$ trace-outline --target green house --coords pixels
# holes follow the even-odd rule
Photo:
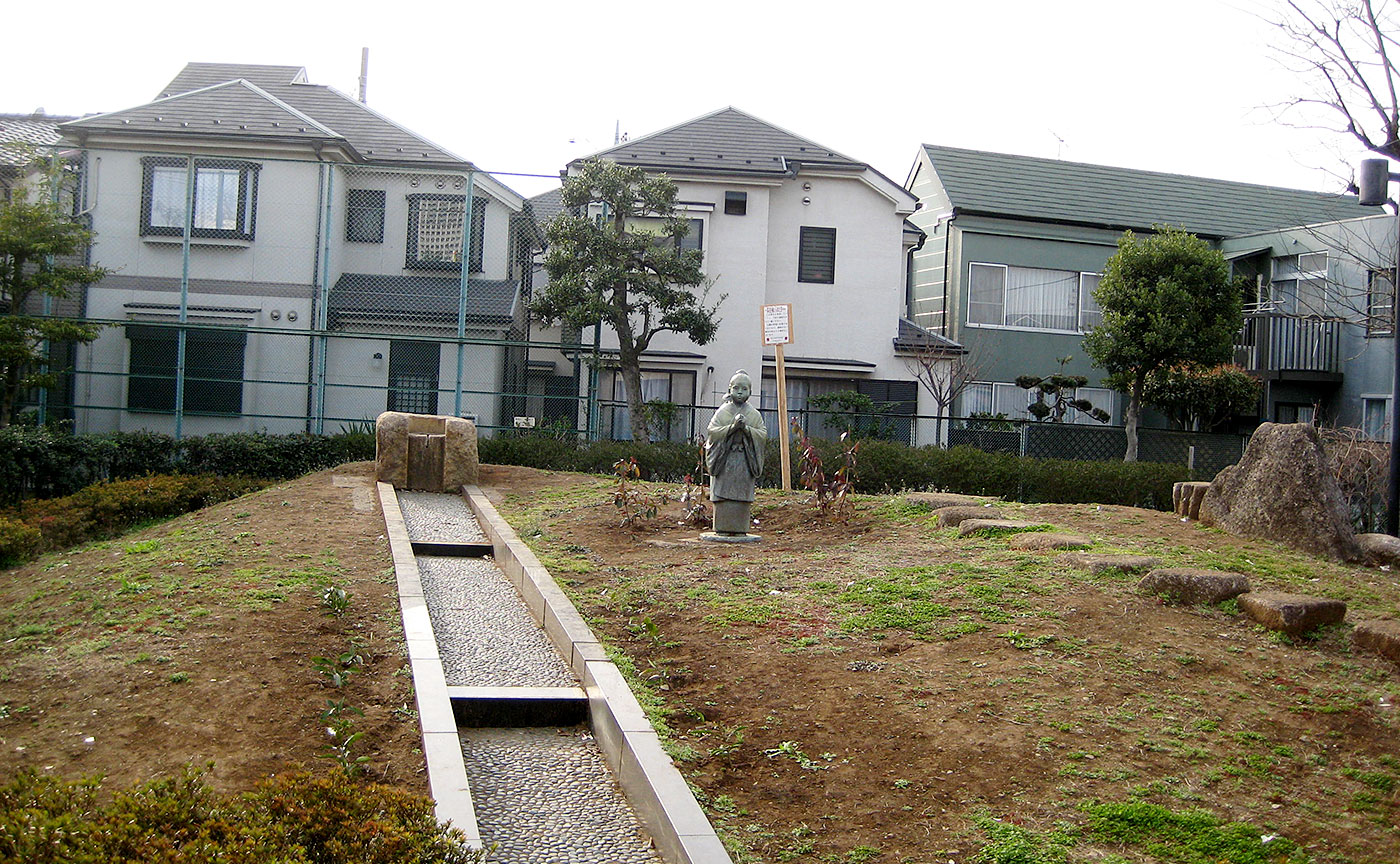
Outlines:
[[[1228,240],[1274,230],[1377,215],[1380,209],[1360,206],[1354,197],[1139,170],[937,146],[922,145],[905,184],[921,204],[911,219],[928,237],[911,256],[906,315],[919,326],[963,344],[976,366],[978,380],[963,393],[954,413],[960,417],[982,411],[1024,418],[1029,393],[1013,384],[1018,375],[1044,375],[1058,369],[1057,357],[1073,356],[1065,370],[1099,383],[1105,373],[1092,367],[1082,349],[1082,335],[1102,319],[1091,294],[1124,229],[1147,234],[1156,225],[1179,226],[1223,248]],[[1340,359],[1321,381],[1315,369],[1251,368],[1251,373],[1288,384],[1300,376],[1321,395],[1340,386]],[[1079,394],[1121,421],[1120,395],[1101,387],[1085,387]],[[1301,315],[1276,304],[1252,291],[1245,299],[1251,316]],[[1259,243],[1226,252],[1258,262]],[[1265,255],[1264,266],[1286,268],[1287,263]],[[1247,369],[1260,353],[1239,352]],[[1261,287],[1279,282],[1271,274],[1257,280]],[[1260,416],[1273,419],[1264,405]]]

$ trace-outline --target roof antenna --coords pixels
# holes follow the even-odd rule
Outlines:
[[[359,80],[359,102],[362,104],[367,104],[367,86],[369,59],[369,47],[362,47],[361,70]]]
[[[1066,145],[1066,141],[1053,130],[1048,130],[1051,135],[1057,140],[1057,154],[1056,159],[1058,160],[1062,159],[1062,150]]]

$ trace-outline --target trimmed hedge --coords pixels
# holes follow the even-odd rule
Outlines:
[[[629,441],[602,441],[587,443],[541,436],[499,437],[478,440],[478,459],[484,463],[598,474],[613,474],[613,465],[620,459],[636,458],[642,479],[657,482],[679,482],[696,471],[699,453],[694,445],[671,442],[640,444]]]
[[[200,772],[191,769],[174,778],[152,781],[113,793],[105,804],[97,780],[67,781],[25,769],[0,790],[0,861],[33,864],[209,864],[216,862],[273,862],[287,864],[462,864],[485,861],[485,854],[470,849],[462,831],[438,823],[431,799],[385,785],[357,782],[341,771],[322,777],[297,772],[267,779],[254,792],[241,795],[216,793],[204,784]]]
[[[0,430],[0,502],[13,503],[25,497],[48,498],[70,494],[96,483],[155,474],[205,474],[254,476],[270,479],[287,479],[347,462],[374,458],[375,444],[373,432],[358,432],[329,436],[294,434],[241,433],[188,438],[178,441],[168,435],[148,432],[129,432],[94,435],[67,435],[42,428],[13,426]]]
[[[1185,465],[1146,462],[1078,461],[1030,458],[969,448],[908,447],[899,443],[862,439],[858,456],[856,491],[875,494],[903,490],[937,489],[966,494],[990,495],[1031,503],[1102,503],[1170,510],[1172,484],[1189,479]],[[696,469],[696,449],[689,444],[614,442],[581,443],[544,437],[525,436],[482,440],[478,445],[481,462],[610,475],[616,459],[636,456],[644,480],[678,482]],[[769,441],[762,484],[773,488],[780,485],[780,462],[777,442]],[[815,442],[826,466],[834,469],[840,464],[841,446],[834,441]],[[793,482],[797,483],[797,464],[793,457]]]
[[[29,499],[8,513],[0,513],[0,563],[11,564],[25,561],[44,551],[64,548],[87,541],[115,536],[139,524],[178,515],[264,488],[274,481],[244,477],[221,477],[210,475],[153,475],[148,477],[96,484],[69,496],[47,499]]]

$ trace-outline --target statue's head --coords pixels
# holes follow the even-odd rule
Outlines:
[[[746,402],[751,394],[752,384],[749,376],[742,368],[733,375],[729,383],[729,397],[737,404],[742,404]]]

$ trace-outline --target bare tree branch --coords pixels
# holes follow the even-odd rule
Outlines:
[[[1289,115],[1285,122],[1307,128],[1330,128],[1352,137],[1369,151],[1400,161],[1400,86],[1392,50],[1399,46],[1400,21],[1395,14],[1394,3],[1384,0],[1287,0],[1288,13],[1282,21],[1272,22],[1282,37],[1275,49],[1288,67],[1298,74],[1303,92],[1283,105],[1280,116]],[[1340,129],[1321,121],[1328,116],[1340,121]]]

